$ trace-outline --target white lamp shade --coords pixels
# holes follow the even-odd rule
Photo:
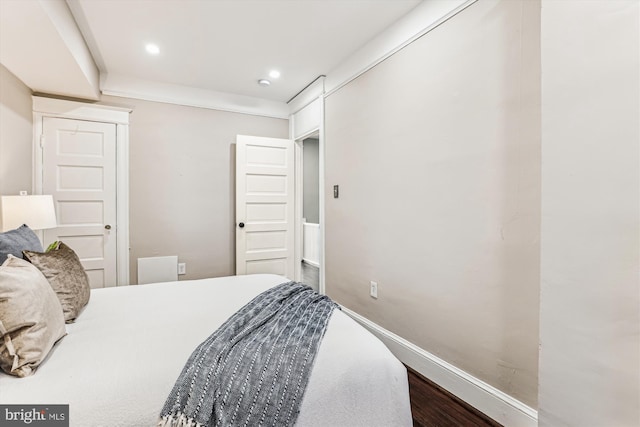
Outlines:
[[[23,195],[19,196],[1,196],[0,216],[2,231],[8,231],[19,227],[24,224],[28,225],[31,229],[36,230],[53,228],[57,227],[54,205],[52,195]]]

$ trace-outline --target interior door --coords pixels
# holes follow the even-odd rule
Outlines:
[[[295,274],[294,241],[294,179],[295,161],[293,140],[238,135],[236,147],[236,275],[246,274],[267,273],[279,274],[293,279]]]
[[[62,240],[77,253],[89,277],[91,288],[116,286],[116,235],[117,231],[116,216],[116,124],[58,118],[46,117],[43,120],[42,156],[43,162],[43,194],[50,194],[54,197],[58,228],[45,230],[44,237],[45,246],[56,240]]]

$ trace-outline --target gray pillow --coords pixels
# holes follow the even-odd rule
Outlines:
[[[70,323],[74,321],[83,307],[88,303],[90,296],[90,286],[88,277],[77,254],[70,248],[62,242],[54,242],[45,253],[29,251],[24,251],[24,258],[36,266],[49,282],[61,304],[66,322]]]
[[[43,250],[41,243],[36,234],[26,225],[19,226],[19,228],[2,233],[0,233],[0,266],[6,259],[9,254],[13,255],[18,258],[23,258],[23,250],[42,252]]]
[[[59,302],[46,279],[36,267],[24,260],[10,256],[0,267],[0,368],[8,374],[24,377],[31,375],[37,367],[46,357],[56,342],[66,334],[63,313]]]

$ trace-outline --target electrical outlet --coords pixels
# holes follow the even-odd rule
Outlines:
[[[186,263],[178,263],[178,275],[186,275]]]
[[[370,284],[370,296],[375,299],[379,298],[378,297],[378,286],[377,282],[371,281]]]

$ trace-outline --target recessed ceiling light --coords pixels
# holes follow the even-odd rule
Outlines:
[[[265,79],[260,79],[259,81],[258,79],[258,84],[265,87],[270,86],[271,82],[269,80]]]
[[[277,70],[272,70],[271,72],[270,70],[269,76],[272,78],[279,78],[280,76],[280,72]]]
[[[158,55],[160,51],[160,49],[158,45],[151,43],[150,43],[146,45],[145,48],[147,52],[148,53],[152,55]]]

